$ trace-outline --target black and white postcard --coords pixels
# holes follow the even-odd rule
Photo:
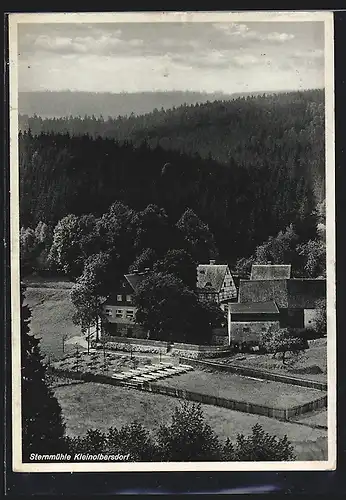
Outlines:
[[[13,468],[16,472],[266,470],[333,470],[336,466],[336,380],[333,12],[258,12],[17,13],[9,15],[10,120],[12,388]]]

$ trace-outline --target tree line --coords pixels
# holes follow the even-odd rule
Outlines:
[[[64,134],[115,139],[121,143],[130,142],[137,148],[145,141],[152,150],[159,146],[168,152],[172,150],[192,156],[197,155],[205,159],[212,159],[230,166],[236,164],[246,169],[265,168],[267,164],[272,171],[284,165],[289,177],[299,179],[302,175],[306,177],[318,200],[321,201],[324,195],[324,90],[310,90],[305,91],[243,97],[231,100],[218,100],[190,105],[186,104],[170,109],[155,110],[147,114],[103,118],[92,116],[72,116],[61,118],[20,117],[23,132],[30,129],[35,136],[43,132]]]
[[[197,281],[197,264],[218,258],[219,252],[213,235],[208,225],[197,216],[191,209],[187,209],[176,223],[172,224],[165,210],[155,205],[148,205],[143,211],[136,211],[120,202],[115,202],[100,218],[90,214],[79,216],[70,214],[59,221],[53,230],[40,221],[35,229],[22,228],[20,235],[22,275],[44,268],[63,275],[75,282],[70,295],[75,308],[74,320],[86,335],[92,325],[96,325],[98,339],[99,317],[107,321],[103,308],[104,300],[118,290],[125,273],[150,271],[138,287],[134,295],[135,304],[137,308],[136,321],[144,327],[152,339],[198,343],[210,343],[213,328],[226,322],[222,312],[215,304],[201,303],[198,299],[196,287]],[[316,218],[315,239],[301,240],[292,224],[258,246],[254,254],[247,258],[239,258],[233,269],[240,278],[248,278],[253,263],[293,264],[293,276],[316,277],[325,277],[326,262],[325,253],[325,203],[318,205],[312,217]]]
[[[203,159],[174,151],[166,151],[160,145],[152,149],[144,141],[138,149],[129,143],[121,144],[110,139],[92,138],[88,136],[72,137],[67,134],[43,133],[35,137],[30,132],[19,135],[20,167],[20,220],[23,227],[36,227],[40,221],[53,228],[64,217],[70,214],[78,216],[89,214],[99,217],[116,201],[122,202],[133,210],[141,211],[151,204],[164,209],[171,223],[176,223],[188,207],[209,226],[219,250],[221,259],[235,262],[238,258],[250,255],[260,243],[292,223],[301,235],[314,236],[316,222],[311,215],[317,203],[306,177],[300,169],[298,177],[292,177],[284,160],[274,166],[268,153],[262,156],[262,164],[246,168],[236,163],[223,165],[210,158]]]

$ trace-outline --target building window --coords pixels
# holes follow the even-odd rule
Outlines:
[[[120,302],[122,301],[122,296],[123,295],[119,294],[117,296],[117,301]]]
[[[105,309],[105,314],[108,316],[112,316],[112,310],[108,308]]]
[[[119,318],[123,318],[123,310],[116,310],[116,317]]]
[[[132,310],[127,310],[126,313],[126,318],[129,319],[133,319],[134,317],[134,311]]]
[[[130,295],[126,295],[126,302],[131,303],[132,301],[132,296]]]

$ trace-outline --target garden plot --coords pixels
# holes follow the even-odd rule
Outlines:
[[[269,370],[274,373],[291,375],[302,378],[319,381],[323,382],[327,380],[327,338],[309,340],[309,349],[306,350],[295,363],[291,364],[292,358],[290,354],[287,355],[287,364],[284,365],[280,359],[274,358],[272,354],[254,354],[244,353],[224,358],[217,358],[212,361],[222,364],[229,364],[249,367],[255,369]]]
[[[128,354],[120,355],[116,353],[91,350],[89,355],[87,351],[77,351],[54,363],[52,367],[62,370],[70,371],[87,372],[96,374],[100,373],[109,375],[116,374],[122,375],[127,373],[127,376],[131,376],[134,370],[136,374],[139,368],[152,370],[152,361],[150,357],[139,356],[139,357]]]
[[[259,380],[229,373],[211,373],[200,370],[195,370],[190,372],[168,378],[163,382],[165,386],[183,389],[217,397],[267,406],[274,408],[288,408],[303,404],[317,399],[325,395],[322,391],[285,384],[273,381]]]

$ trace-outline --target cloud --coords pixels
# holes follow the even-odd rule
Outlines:
[[[323,60],[324,58],[324,51],[320,49],[315,49],[317,50],[299,50],[294,52],[291,57],[295,59],[302,59],[307,60],[305,59],[319,60]]]
[[[93,36],[78,36],[72,37],[43,34],[36,37],[32,43],[32,47],[44,52],[53,52],[59,54],[105,54],[114,52],[119,46],[128,45],[120,37],[122,31],[118,30],[114,33],[110,34],[101,34],[97,37]],[[133,46],[137,46],[141,45],[142,40],[135,39],[127,42]]]
[[[261,33],[257,30],[251,29],[245,24],[229,23],[214,23],[213,26],[216,30],[221,31],[225,35],[234,39],[235,40],[261,41],[265,42],[266,41],[276,43],[282,43],[293,39],[296,37],[292,34],[281,32],[283,33],[277,32]]]
[[[269,89],[305,86],[312,87],[323,79],[323,69],[324,53],[321,46],[319,34],[305,23],[252,23],[160,23],[72,24],[23,24],[19,26],[19,60],[21,88],[70,89],[105,91],[132,91],[150,89],[195,89],[222,90],[228,92],[246,89]]]

